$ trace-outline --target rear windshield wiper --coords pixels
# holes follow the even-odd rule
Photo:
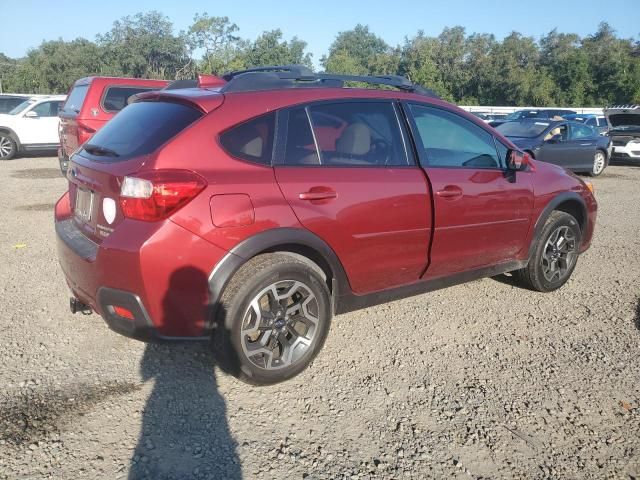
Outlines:
[[[119,157],[119,154],[115,151],[106,147],[95,145],[89,144],[85,144],[82,148],[89,153],[98,156],[106,156]]]

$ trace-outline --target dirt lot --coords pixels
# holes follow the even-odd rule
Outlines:
[[[554,294],[539,294],[513,287],[507,279],[488,279],[335,318],[326,346],[311,368],[292,381],[265,389],[242,384],[216,370],[206,345],[148,346],[110,332],[98,316],[70,315],[67,289],[57,263],[51,209],[66,187],[55,158],[30,158],[0,163],[0,479],[45,478],[67,479],[262,478],[640,478],[640,254],[640,167],[611,167],[595,182],[600,210],[594,245],[580,260],[570,284]]]

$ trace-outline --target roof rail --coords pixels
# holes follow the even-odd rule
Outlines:
[[[221,88],[221,92],[234,92],[299,88],[342,88],[345,82],[356,82],[393,87],[405,91],[438,98],[434,92],[412,83],[405,77],[394,75],[366,76],[354,75],[346,75],[323,73],[316,74],[304,65],[286,65],[282,66],[275,66],[261,67],[231,72],[222,76],[228,83]]]

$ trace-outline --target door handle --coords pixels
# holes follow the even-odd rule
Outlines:
[[[453,199],[454,198],[461,197],[463,192],[461,188],[456,186],[447,186],[442,190],[440,190],[436,192],[436,196],[443,198],[449,198]]]
[[[302,200],[312,201],[321,200],[325,200],[330,199],[337,198],[337,192],[329,189],[323,190],[317,189],[314,186],[310,191],[304,192],[299,194],[299,199]]]

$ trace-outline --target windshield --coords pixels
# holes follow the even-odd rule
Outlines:
[[[128,105],[91,138],[88,142],[83,145],[83,150],[100,162],[113,162],[151,153],[196,120],[201,117],[202,113],[194,108],[180,104],[165,102],[141,102]]]
[[[16,115],[23,111],[35,101],[30,100],[26,100],[18,105],[8,112],[9,115]]]
[[[533,138],[538,136],[548,128],[550,124],[547,122],[534,122],[529,121],[525,122],[508,122],[498,126],[496,128],[499,132],[508,137]]]

